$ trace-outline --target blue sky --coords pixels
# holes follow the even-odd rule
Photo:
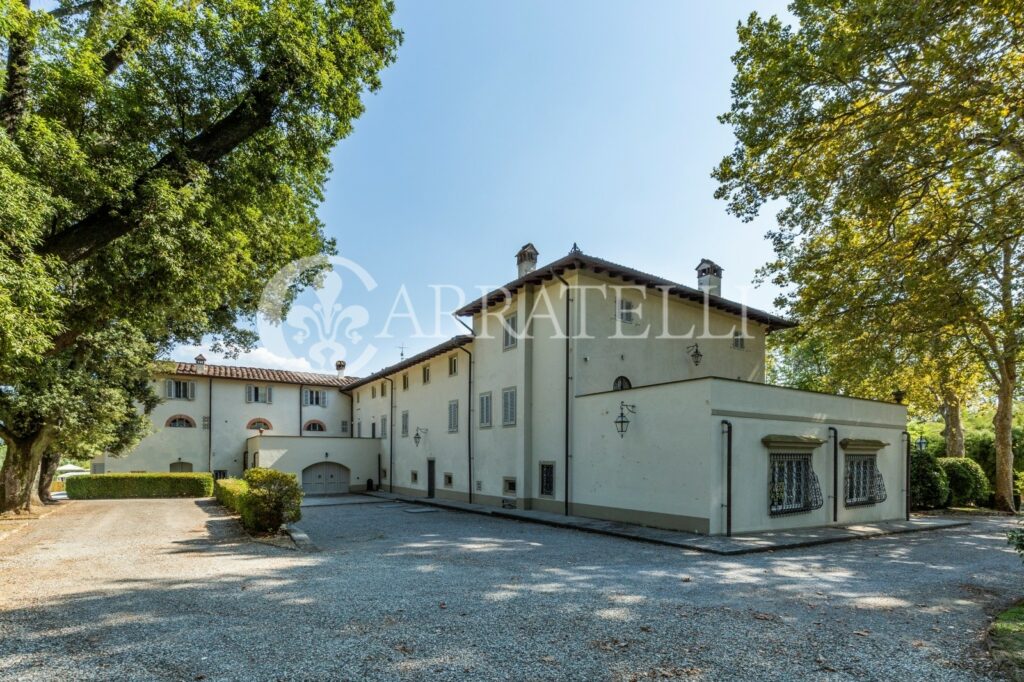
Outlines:
[[[565,255],[575,241],[588,253],[692,285],[698,260],[707,256],[725,267],[723,295],[769,310],[777,292],[769,286],[751,287],[756,269],[772,256],[764,234],[773,225],[771,213],[748,225],[726,214],[724,203],[714,199],[710,171],[732,145],[731,133],[715,117],[728,109],[736,24],[751,12],[785,14],[785,2],[569,1],[398,0],[395,22],[406,34],[396,63],[383,74],[383,89],[365,98],[366,108],[353,133],[331,153],[334,166],[320,214],[341,255],[365,269],[377,284],[370,292],[346,275],[341,305],[365,307],[370,320],[360,332],[362,339],[378,336],[403,284],[427,333],[435,294],[430,284],[498,285],[515,278],[514,252],[528,240],[539,248],[541,264]],[[369,370],[396,361],[402,344],[412,353],[438,342],[436,338],[414,338],[408,319],[390,324],[391,338],[377,339]],[[333,367],[333,360],[275,347],[242,357],[237,363],[320,370]],[[454,321],[446,320],[439,330],[444,337],[462,331]],[[183,346],[173,353],[176,359],[191,359],[197,349]],[[452,308],[458,299],[447,291],[442,302]]]

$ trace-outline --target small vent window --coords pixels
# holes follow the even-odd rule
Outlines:
[[[613,382],[613,390],[618,391],[631,389],[632,385],[630,381],[627,377],[623,376],[618,376]]]
[[[545,496],[554,496],[555,485],[554,468],[554,464],[546,463],[540,464],[540,495]]]

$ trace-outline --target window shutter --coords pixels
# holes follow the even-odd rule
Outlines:
[[[328,394],[331,392],[327,390],[321,390],[320,393],[320,406],[326,408],[328,404]]]
[[[170,398],[174,398],[174,381],[168,378],[165,382],[165,397]]]
[[[310,389],[303,389],[302,396],[303,406],[308,406],[310,403]]]
[[[268,404],[272,403],[272,387],[268,384],[266,387],[266,403]]]
[[[253,385],[246,385],[245,389],[246,401],[248,403],[253,403]]]
[[[195,396],[196,382],[194,381],[188,381],[188,400],[194,400]]]

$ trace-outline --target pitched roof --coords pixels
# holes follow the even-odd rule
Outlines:
[[[396,373],[442,354],[469,344],[474,338],[469,335],[458,335],[420,353],[405,359],[393,365],[384,368],[364,378],[354,381],[346,387],[346,390],[354,389],[386,376]]]
[[[205,373],[197,372],[197,363],[177,362],[171,363],[165,373],[177,375],[220,378],[263,382],[325,386],[345,387],[359,379],[355,377],[347,377],[341,378],[336,375],[307,372],[299,372],[273,369],[205,364]]]
[[[538,268],[479,298],[456,311],[457,316],[470,316],[504,300],[526,284],[538,284],[549,280],[570,270],[580,269],[619,278],[652,289],[661,289],[678,298],[703,304],[706,292],[631,268],[576,251],[545,266]],[[708,294],[707,300],[710,307],[737,315],[746,314],[747,318],[767,325],[770,330],[795,327],[796,323],[788,319],[717,296]]]

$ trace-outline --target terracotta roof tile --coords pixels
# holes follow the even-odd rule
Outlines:
[[[299,372],[271,369],[207,364],[205,373],[197,372],[197,363],[176,362],[174,368],[170,373],[177,375],[220,378],[275,383],[299,384],[315,386],[326,386],[345,387],[356,381],[357,377],[348,377],[340,378],[336,375],[306,372]]]

